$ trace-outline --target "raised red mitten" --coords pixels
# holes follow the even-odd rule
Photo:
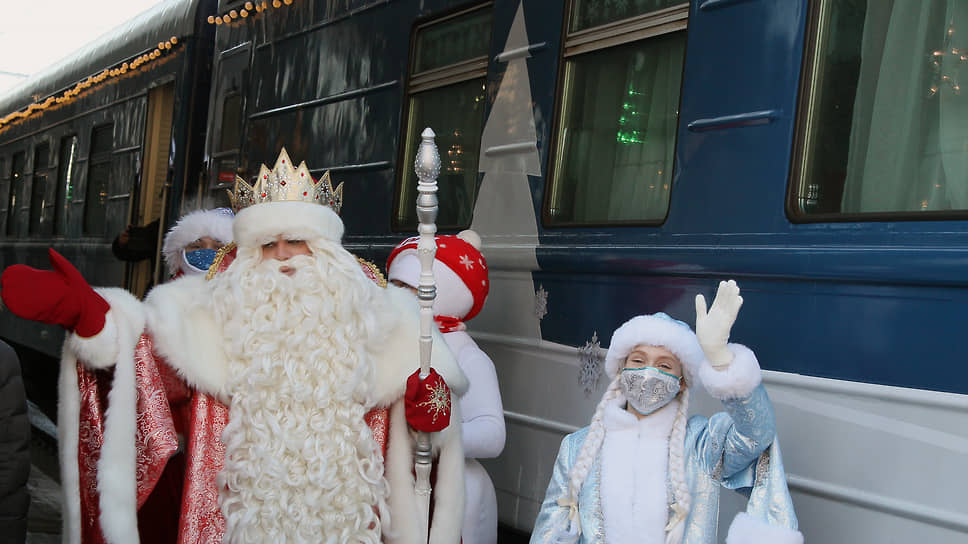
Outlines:
[[[427,432],[437,432],[446,428],[450,424],[451,408],[451,393],[443,378],[432,368],[427,377],[421,381],[419,377],[419,370],[414,372],[408,379],[405,395],[405,408],[407,423],[416,430]]]
[[[0,278],[0,294],[5,305],[16,315],[23,318],[44,323],[60,325],[82,337],[94,336],[104,328],[105,315],[110,308],[109,304],[91,288],[74,266],[54,250],[50,248],[49,256],[53,271],[40,270],[24,265],[14,265],[7,268]]]

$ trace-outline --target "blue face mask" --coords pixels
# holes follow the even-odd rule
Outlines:
[[[207,272],[216,257],[217,251],[212,249],[197,249],[199,250],[187,251],[184,252],[184,259],[187,264],[196,270],[203,272]]]

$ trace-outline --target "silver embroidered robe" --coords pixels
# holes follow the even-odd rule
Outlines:
[[[771,403],[762,385],[758,385],[747,397],[723,401],[725,412],[716,413],[712,417],[694,416],[688,420],[685,440],[686,478],[692,497],[692,504],[682,544],[713,544],[717,542],[720,488],[734,489],[751,496],[746,513],[767,524],[796,530],[797,522],[787,487],[778,447],[775,443],[775,425]],[[567,525],[568,508],[559,506],[557,500],[567,495],[568,475],[578,456],[590,428],[586,427],[563,438],[550,482],[532,534],[531,544],[555,544],[555,534]],[[606,533],[601,495],[601,455],[600,451],[587,476],[579,496],[580,544],[626,544],[610,542]],[[749,542],[777,542],[766,535],[761,541],[754,536]]]

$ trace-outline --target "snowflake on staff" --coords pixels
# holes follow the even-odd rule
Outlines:
[[[426,400],[418,404],[419,407],[426,407],[432,415],[432,423],[436,423],[438,415],[446,416],[449,414],[451,403],[449,392],[446,386],[442,380],[437,380],[434,384],[426,383],[423,384],[430,393],[430,397]]]

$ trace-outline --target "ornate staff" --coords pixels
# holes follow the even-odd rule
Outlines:
[[[423,130],[415,162],[415,171],[418,177],[418,194],[416,207],[419,237],[417,252],[421,267],[418,289],[418,296],[420,307],[420,380],[429,376],[431,359],[433,318],[432,307],[436,294],[433,272],[433,264],[437,247],[435,237],[438,208],[437,189],[437,178],[440,168],[440,157],[434,141],[435,133],[428,127]],[[431,492],[430,475],[432,464],[430,435],[426,432],[418,431],[415,458],[415,468],[416,480],[415,487],[422,538],[421,542],[427,542],[429,535],[430,496]]]

